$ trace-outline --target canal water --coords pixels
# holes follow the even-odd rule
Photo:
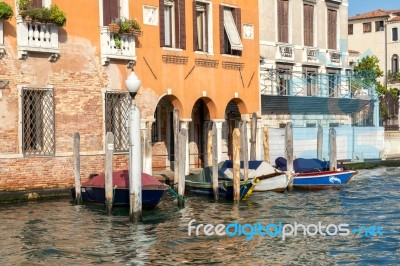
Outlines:
[[[115,209],[113,215],[107,215],[101,206],[75,206],[68,199],[20,204],[0,205],[0,265],[84,265],[93,264],[116,265],[179,265],[183,264],[250,265],[303,265],[380,264],[389,265],[400,264],[400,169],[392,168],[379,168],[372,170],[362,170],[340,191],[303,192],[295,191],[291,193],[257,193],[252,195],[248,201],[235,205],[231,202],[214,203],[212,199],[188,196],[184,208],[178,208],[175,199],[170,195],[166,195],[156,209],[144,211],[142,223],[135,224],[128,223],[128,209]],[[191,226],[195,227],[201,224],[224,225],[229,228],[229,234],[219,236],[213,231],[214,235],[208,236],[204,234],[204,227],[200,227],[198,237],[194,228],[188,236],[188,224],[193,219]],[[296,224],[299,233],[282,237],[282,226],[288,234]],[[259,225],[267,227],[269,231],[258,231]],[[239,224],[244,228],[244,235],[239,235]],[[316,231],[316,226],[321,226],[323,235]],[[251,232],[260,232],[249,240]],[[306,237],[302,225],[305,229]]]

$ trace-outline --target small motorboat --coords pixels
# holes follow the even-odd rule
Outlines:
[[[298,173],[294,175],[293,184],[294,189],[310,190],[317,190],[334,189],[338,190],[342,188],[357,172],[352,170],[336,170],[334,171],[326,171],[307,173]]]
[[[187,175],[185,178],[185,186],[186,190],[194,194],[211,196],[213,195],[212,172],[212,167],[206,167],[199,172],[200,173]],[[234,194],[234,189],[233,180],[225,179],[219,179],[218,182],[219,194],[220,198],[224,198],[232,201]],[[245,200],[251,195],[255,185],[252,181],[240,181],[240,200]]]
[[[158,204],[165,191],[169,189],[169,186],[162,183],[152,176],[143,172],[141,176],[142,182],[142,204],[143,208],[153,208]],[[105,204],[105,173],[97,175],[94,175],[88,180],[81,184],[81,193],[83,202]],[[113,172],[112,178],[113,184],[113,206],[120,206],[129,205],[129,174],[127,170]],[[76,196],[75,192],[75,188],[71,188],[71,195],[75,201]]]
[[[293,161],[294,174],[293,175],[293,188],[298,189],[306,190],[310,190],[341,189],[358,171],[347,170],[343,170],[344,166],[343,164],[338,164],[336,170],[331,171],[329,170],[330,166],[328,161],[324,161],[314,158],[298,158]],[[277,166],[279,170],[283,171],[287,170],[287,165],[286,159],[282,157],[278,157],[275,161]]]
[[[254,190],[256,192],[264,192],[268,191],[283,192],[285,191],[288,185],[289,179],[286,174],[286,173],[277,169],[268,163],[264,161],[251,160],[253,161],[249,161],[248,168],[248,179],[252,181],[256,180]],[[233,179],[233,164],[231,160],[227,160],[220,163],[219,168],[219,177],[223,179]],[[244,163],[242,160],[240,163],[240,178],[244,180]]]

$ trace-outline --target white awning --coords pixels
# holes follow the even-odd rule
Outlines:
[[[227,9],[224,9],[224,27],[227,33],[228,38],[231,45],[231,49],[236,50],[243,50],[243,44],[242,44],[240,36],[235,23],[233,17],[231,10]]]

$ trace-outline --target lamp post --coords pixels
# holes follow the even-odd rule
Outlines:
[[[130,103],[129,118],[129,183],[130,205],[130,221],[137,221],[141,219],[142,213],[142,192],[141,175],[142,171],[141,156],[141,149],[140,126],[140,112],[134,101],[134,99],[140,87],[141,82],[132,69],[130,74],[125,82],[126,87],[129,92],[131,99]]]

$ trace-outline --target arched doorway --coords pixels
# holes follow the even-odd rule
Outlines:
[[[154,170],[170,170],[173,168],[174,156],[175,153],[174,148],[173,121],[173,110],[174,108],[168,96],[164,96],[158,103],[154,113],[154,117],[155,121],[153,122],[152,131],[152,144],[153,148],[152,150],[153,164],[152,166]]]
[[[200,98],[194,105],[192,111],[191,117],[192,121],[190,125],[189,138],[189,146],[190,168],[202,168],[206,166],[207,158],[206,150],[207,144],[208,132],[211,126],[210,121],[210,116],[209,111],[205,102]]]

